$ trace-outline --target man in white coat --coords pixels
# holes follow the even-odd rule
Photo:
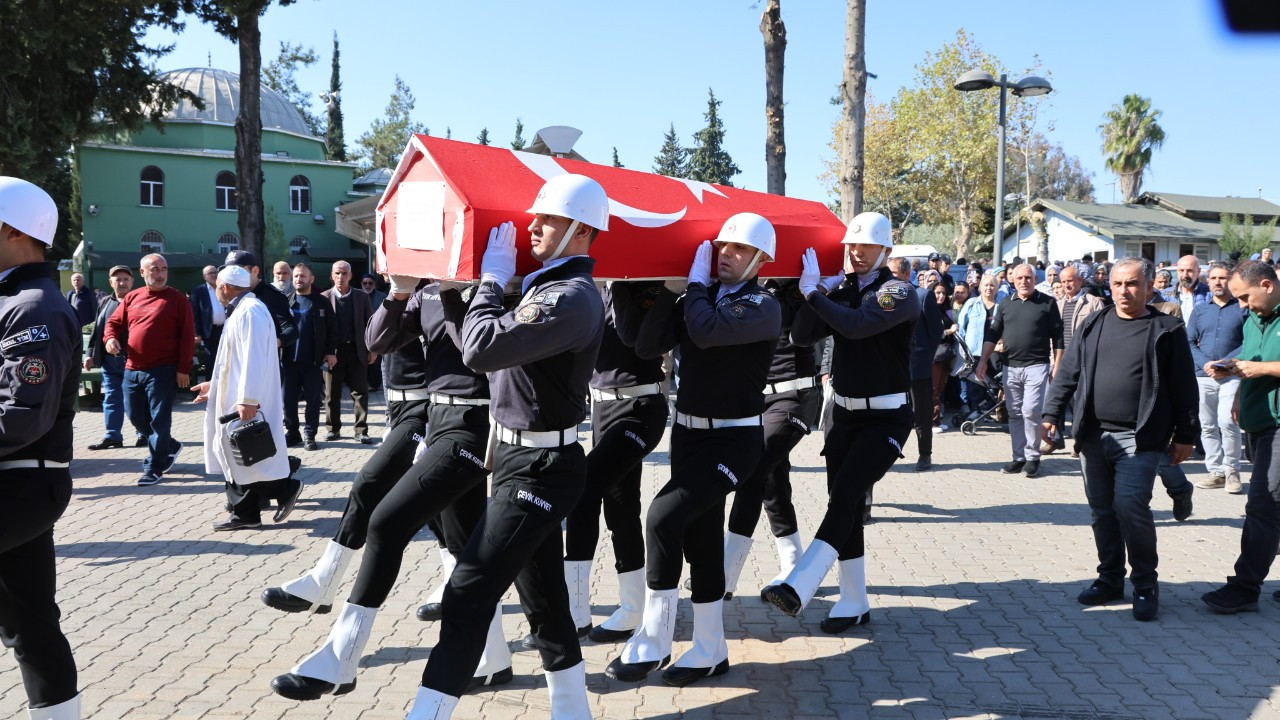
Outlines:
[[[284,438],[281,385],[273,319],[267,307],[249,291],[253,281],[244,267],[230,265],[219,271],[215,292],[217,300],[226,307],[227,317],[210,381],[195,386],[197,402],[208,401],[205,423],[205,462],[207,474],[224,474],[227,481],[226,490],[231,513],[227,520],[213,524],[213,530],[222,531],[261,527],[259,497],[278,500],[279,508],[272,519],[282,523],[292,510],[301,492],[301,483],[293,478]],[[230,432],[260,415],[268,422],[277,453],[248,467],[237,463],[229,441]],[[233,412],[238,417],[225,424],[218,420]]]

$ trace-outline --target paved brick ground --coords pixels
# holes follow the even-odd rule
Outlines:
[[[1233,718],[1280,717],[1280,607],[1265,594],[1261,612],[1234,617],[1212,616],[1197,599],[1229,573],[1238,545],[1244,497],[1198,490],[1193,520],[1175,524],[1163,493],[1155,501],[1162,559],[1161,619],[1143,625],[1132,620],[1128,603],[1088,610],[1075,603],[1075,594],[1093,578],[1094,554],[1077,465],[1061,454],[1045,461],[1046,477],[1030,480],[997,472],[1008,456],[1007,437],[989,431],[970,438],[953,432],[937,436],[935,472],[914,474],[914,448],[877,489],[876,523],[867,529],[873,622],[836,638],[817,628],[836,592],[833,573],[800,620],[770,611],[753,592],[776,572],[774,550],[763,521],[737,597],[725,604],[725,623],[733,666],[726,676],[683,689],[668,688],[657,679],[638,687],[610,681],[602,673],[616,646],[586,645],[590,702],[602,718]],[[135,487],[142,451],[81,452],[73,467],[78,489],[57,533],[63,624],[75,649],[87,718],[404,718],[438,630],[412,617],[421,597],[441,578],[433,544],[425,530],[409,549],[402,578],[379,617],[354,693],[304,705],[273,696],[267,684],[322,642],[333,616],[277,614],[256,599],[262,588],[308,569],[335,528],[351,477],[372,450],[347,440],[304,453],[305,497],[288,523],[254,532],[213,533],[209,523],[221,516],[221,479],[202,475],[200,412],[188,406],[176,416],[176,436],[188,445],[170,476],[154,488]],[[549,704],[538,657],[517,644],[527,629],[513,592],[507,593],[504,625],[515,651],[515,683],[463,698],[456,718],[546,718]],[[796,450],[793,477],[803,525],[811,533],[825,508],[818,437],[810,437]],[[592,598],[597,622],[607,616],[617,599],[611,550],[605,541],[597,559]],[[0,653],[0,717],[21,717],[26,700],[11,653]],[[101,415],[86,411],[77,418],[77,445],[99,438]],[[645,491],[650,497],[664,478],[665,453],[657,453],[645,470]],[[685,598],[675,651],[688,646],[692,612]],[[1198,462],[1187,467],[1195,481],[1204,471]]]

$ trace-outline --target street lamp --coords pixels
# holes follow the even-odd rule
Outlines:
[[[1000,87],[998,156],[995,217],[998,230],[993,232],[994,260],[998,260],[1002,255],[1005,180],[1006,91],[1011,89],[1016,97],[1029,97],[1047,94],[1053,89],[1049,81],[1038,76],[1028,76],[1011,84],[1008,80],[1007,75],[1002,73],[997,81],[992,74],[979,70],[970,70],[959,77],[954,85],[955,89],[964,92],[985,90],[996,87]]]

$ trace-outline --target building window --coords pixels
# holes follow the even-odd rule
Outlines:
[[[140,176],[140,205],[150,207],[162,207],[164,203],[164,174],[158,167],[148,166],[142,169]]]
[[[236,187],[236,178],[234,174],[226,171],[217,173],[215,184],[215,209],[233,211],[237,210]]]
[[[217,241],[217,253],[220,255],[225,255],[235,250],[239,249],[239,237],[233,233],[228,232],[220,235]]]
[[[164,252],[164,238],[162,234],[154,230],[150,230],[143,233],[140,240],[140,252],[144,254],[156,253],[160,253]]]
[[[296,236],[289,242],[289,249],[291,254],[298,255],[307,254],[302,252],[309,247],[309,242],[307,238],[303,236]]]
[[[309,181],[305,176],[297,175],[292,178],[290,182],[290,213],[296,213],[309,214],[311,211],[311,187]]]

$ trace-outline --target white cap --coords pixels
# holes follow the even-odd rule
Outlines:
[[[872,212],[863,212],[852,218],[847,227],[845,235],[842,240],[842,244],[869,244],[893,248],[892,227],[888,218],[880,213]]]
[[[219,272],[217,278],[217,283],[229,285],[241,288],[247,288],[251,287],[251,276],[247,269],[241,266],[235,265],[228,265]]]
[[[714,242],[718,244],[732,242],[751,247],[761,252],[770,262],[774,259],[776,251],[776,236],[775,229],[769,221],[759,214],[746,212],[735,214],[726,220]]]
[[[58,213],[56,205],[49,194],[34,184],[16,177],[0,176],[0,221],[26,234],[51,246],[58,222]]]
[[[534,214],[542,214],[565,217],[600,231],[608,231],[609,200],[602,186],[596,181],[586,176],[575,174],[563,174],[548,180],[540,190],[528,212]]]

